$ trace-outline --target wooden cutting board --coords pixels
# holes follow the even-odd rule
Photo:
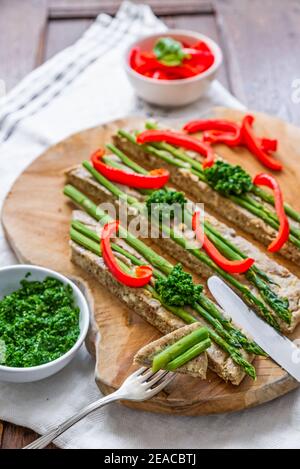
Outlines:
[[[2,220],[7,238],[20,261],[24,263],[36,264],[56,270],[76,280],[88,296],[91,308],[92,322],[87,341],[88,350],[96,356],[96,380],[102,392],[106,394],[115,390],[134,369],[132,362],[133,356],[140,347],[161,336],[156,330],[126,308],[100,286],[96,280],[71,263],[68,242],[68,235],[72,206],[63,195],[64,177],[64,169],[85,160],[94,149],[108,142],[111,136],[118,128],[139,123],[142,119],[128,118],[87,130],[71,136],[48,150],[26,169],[16,182],[7,197],[2,214]],[[239,387],[225,383],[210,371],[206,381],[186,376],[178,376],[166,390],[151,400],[143,403],[126,403],[126,405],[143,410],[181,415],[196,415],[232,411],[243,409],[268,401],[286,393],[298,386],[294,380],[269,359],[257,358],[255,362],[258,377],[254,383],[248,376]],[[279,177],[287,200],[300,210],[299,184],[300,176],[300,132],[297,128],[265,115],[257,114],[257,130],[264,135],[279,139],[280,144],[279,153],[285,164],[285,170]],[[243,149],[235,151],[220,146],[217,151],[234,163],[243,162],[244,167],[252,174],[262,171],[262,167]],[[211,112],[215,116],[238,120],[243,116],[240,112],[218,108]],[[300,269],[285,262],[284,263],[300,276]],[[293,336],[300,337],[300,329]]]

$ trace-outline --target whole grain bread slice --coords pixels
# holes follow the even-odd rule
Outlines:
[[[71,256],[72,261],[94,277],[110,292],[121,301],[121,303],[140,316],[163,334],[167,334],[178,329],[186,325],[184,321],[162,306],[160,302],[153,298],[149,291],[144,288],[130,288],[118,282],[111,274],[101,257],[91,252],[74,242],[70,240]],[[243,368],[236,364],[227,353],[219,346],[212,341],[212,345],[207,350],[208,364],[209,368],[217,373],[223,380],[231,382],[232,384],[239,385],[245,376]],[[73,219],[80,221],[101,234],[99,227],[95,221],[84,212],[76,209],[73,213]],[[195,317],[199,324],[203,326],[210,327],[208,323],[200,317]],[[250,362],[255,358],[246,352],[242,351],[244,358]],[[119,241],[124,248],[124,239]],[[134,251],[129,247],[130,252]]]

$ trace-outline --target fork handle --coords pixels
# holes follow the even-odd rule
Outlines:
[[[25,447],[22,449],[43,449],[56,438],[76,423],[88,415],[95,410],[99,409],[104,406],[108,404],[117,400],[121,399],[122,397],[118,391],[115,392],[96,401],[88,405],[59,425],[55,428],[47,432],[47,433]]]

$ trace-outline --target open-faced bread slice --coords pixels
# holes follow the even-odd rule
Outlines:
[[[134,363],[151,368],[153,357],[157,354],[162,351],[167,347],[173,344],[183,337],[189,334],[195,330],[202,327],[201,324],[194,324],[188,325],[180,328],[164,336],[163,337],[148,344],[138,351],[134,358]],[[199,355],[174,371],[180,373],[188,374],[205,380],[208,363],[207,353],[204,352]]]
[[[161,303],[152,297],[150,293],[144,288],[131,288],[120,283],[113,277],[104,262],[102,258],[71,240],[70,244],[72,261],[94,277],[126,306],[156,328],[163,334],[167,334],[180,328],[186,325],[183,320],[161,305]],[[207,349],[208,363],[209,368],[218,374],[224,381],[228,381],[235,385],[239,385],[245,376],[245,372],[243,368],[233,361],[227,352],[214,342],[212,342],[211,346]],[[93,229],[99,233],[99,224],[84,212],[77,210],[73,212],[73,220],[80,221],[91,229]],[[254,356],[241,349],[241,353],[248,362],[253,362]],[[202,317],[197,315],[197,320],[201,326],[210,326]],[[139,256],[139,254],[131,248],[129,248],[133,255]],[[124,247],[124,240],[120,239],[116,242],[119,243]],[[123,261],[129,262],[124,257]]]

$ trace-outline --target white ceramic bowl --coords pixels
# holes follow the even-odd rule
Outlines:
[[[222,62],[222,51],[216,42],[204,35],[193,31],[172,29],[165,32],[151,35],[143,38],[130,45],[125,54],[125,69],[129,80],[139,97],[150,103],[162,106],[174,107],[186,105],[193,102],[201,97],[208,88]],[[132,69],[129,63],[129,58],[130,50],[137,45],[143,51],[150,51],[153,47],[158,38],[168,36],[180,41],[184,41],[191,45],[202,39],[210,48],[214,55],[215,59],[211,67],[202,73],[194,77],[176,80],[162,80],[146,77],[138,73]]]
[[[30,265],[16,265],[7,267],[0,268],[0,299],[16,290],[20,288],[20,282],[25,276],[27,272],[32,273],[28,280],[35,280],[40,281],[44,280],[47,276],[51,276],[60,280],[65,284],[69,284],[72,289],[76,304],[80,309],[80,334],[74,346],[66,353],[57,359],[43,365],[25,368],[9,367],[0,365],[0,381],[19,383],[31,382],[40,380],[48,377],[56,373],[66,366],[71,361],[78,350],[81,346],[86,336],[89,325],[89,309],[88,304],[84,296],[76,285],[66,277],[54,271],[41,267]]]

